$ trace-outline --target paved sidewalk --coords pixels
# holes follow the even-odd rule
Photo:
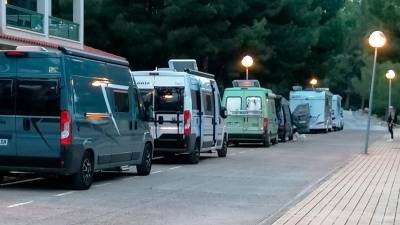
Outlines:
[[[274,225],[281,225],[285,224],[292,225],[303,225],[308,224],[312,225],[347,224],[352,225],[358,224],[362,225],[369,224],[400,224],[400,207],[399,203],[400,187],[400,136],[397,134],[397,140],[388,143],[384,137],[370,146],[370,155],[359,155],[348,164],[337,172],[303,200],[293,207],[274,223]]]

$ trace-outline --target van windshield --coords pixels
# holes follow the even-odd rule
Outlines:
[[[151,89],[140,89],[140,94],[142,98],[144,105],[144,107],[148,110],[153,110],[153,90]]]
[[[185,89],[178,87],[159,87],[155,88],[155,101],[154,108],[155,112],[174,113],[181,112],[182,114],[184,105],[183,99],[184,97],[183,94],[183,90]]]

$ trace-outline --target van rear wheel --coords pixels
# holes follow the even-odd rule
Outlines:
[[[271,142],[270,135],[268,134],[266,134],[264,138],[263,145],[266,147],[270,147],[271,146]]]
[[[190,164],[197,164],[199,162],[200,158],[200,145],[198,141],[197,140],[194,148],[192,152],[187,155],[187,162]]]
[[[226,157],[227,153],[227,144],[228,146],[226,137],[225,135],[223,140],[222,147],[222,148],[218,150],[217,149],[218,157]]]
[[[93,182],[94,178],[94,167],[93,158],[90,152],[86,151],[83,156],[82,158],[79,172],[71,176],[71,178],[72,188],[78,190],[85,190],[89,189]]]
[[[146,144],[143,153],[142,160],[140,164],[136,166],[138,175],[142,176],[146,176],[150,174],[152,165],[152,148],[150,144]]]

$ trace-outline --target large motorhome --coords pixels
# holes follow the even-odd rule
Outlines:
[[[20,47],[15,51],[0,51],[0,58],[0,180],[11,171],[45,173],[64,175],[68,175],[74,189],[88,189],[93,181],[93,175],[95,171],[131,165],[136,165],[138,174],[146,175],[150,174],[153,150],[153,142],[137,88],[131,77],[127,61],[120,58],[111,58],[72,49],[61,48],[56,52],[51,52],[39,47],[37,49]]]
[[[197,66],[195,60],[169,60],[169,68],[152,71],[138,71],[132,72],[133,77],[138,85],[146,107],[150,109],[153,120],[150,124],[155,141],[155,151],[159,154],[170,156],[177,153],[186,154],[188,163],[198,163],[201,152],[217,151],[219,157],[225,157],[227,153],[227,146],[228,136],[224,126],[225,111],[221,106],[221,102],[217,84],[212,74],[201,72],[197,70]]]
[[[278,123],[275,100],[277,100],[277,96],[270,90],[265,88],[260,87],[259,82],[255,80],[240,80],[236,81],[233,81],[233,88],[228,88],[224,90],[223,105],[227,108],[228,116],[226,120],[229,137],[230,142],[236,145],[239,143],[259,142],[264,144],[264,146],[268,147],[272,144],[277,144],[279,139],[278,134]]]
[[[339,95],[333,95],[332,100],[332,114],[333,128],[336,132],[336,130],[341,130],[344,128],[344,124],[343,111],[341,103],[342,101],[342,97]]]
[[[300,90],[295,90],[290,92],[290,110],[295,111],[298,106],[304,104],[308,104],[310,113],[310,120],[309,127],[310,131],[320,131],[327,132],[332,130],[332,93],[328,89],[324,88],[318,88],[314,89]]]

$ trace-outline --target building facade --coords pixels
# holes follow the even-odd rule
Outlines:
[[[56,49],[59,46],[70,47],[84,50],[86,46],[84,46],[84,0],[63,0],[64,2],[71,1],[72,13],[70,20],[61,18],[53,15],[52,12],[53,11],[52,0],[0,0],[0,49],[13,49],[17,46],[26,45],[30,46],[35,45]]]

